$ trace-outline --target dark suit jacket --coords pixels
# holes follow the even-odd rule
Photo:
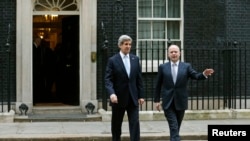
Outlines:
[[[36,77],[40,75],[41,75],[42,69],[41,64],[42,60],[41,55],[41,47],[36,47],[34,43],[33,44],[33,71],[34,77]]]
[[[128,77],[123,61],[119,53],[118,53],[113,56],[109,58],[106,69],[105,80],[105,86],[109,96],[112,94],[116,94],[118,99],[118,104],[123,107],[127,106],[127,104],[129,99],[129,95],[130,93],[134,105],[138,106],[138,99],[140,98],[144,98],[143,88],[141,72],[141,69],[138,57],[132,54],[129,54],[131,67],[130,73],[130,77]],[[112,105],[111,101],[110,104]]]
[[[199,80],[203,80],[207,78],[203,75],[203,73],[196,72],[189,63],[179,62],[178,71],[176,82],[176,84],[175,85],[172,78],[171,69],[171,64],[169,61],[168,63],[162,64],[159,66],[158,73],[155,90],[154,102],[160,102],[160,98],[162,94],[162,105],[163,109],[167,109],[170,105],[173,100],[174,100],[174,104],[177,110],[184,110],[188,108],[188,95],[187,86],[189,78]]]

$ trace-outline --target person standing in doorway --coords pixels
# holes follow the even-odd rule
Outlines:
[[[41,42],[41,38],[39,37],[35,37],[33,41],[33,103],[41,102],[42,92],[41,94],[42,90],[42,68],[41,64],[42,60],[41,53],[41,45],[40,47]]]
[[[105,86],[108,93],[110,97],[110,106],[112,106],[111,133],[112,131],[112,141],[121,141],[121,129],[124,115],[126,110],[129,124],[130,140],[133,141],[140,141],[140,135],[139,112],[139,105],[142,105],[144,102],[144,97],[142,77],[140,63],[138,57],[130,53],[132,41],[131,37],[127,35],[121,35],[118,40],[118,46],[120,49],[119,53],[116,54],[109,58],[107,64],[105,72]]]
[[[180,141],[180,137],[179,133],[181,125],[185,112],[188,107],[188,95],[187,86],[189,78],[197,80],[205,80],[209,76],[213,74],[214,70],[210,68],[211,69],[206,69],[202,72],[198,72],[192,68],[191,64],[180,61],[181,52],[179,46],[175,45],[170,45],[167,51],[168,57],[170,61],[159,66],[158,71],[155,90],[154,101],[156,104],[156,109],[160,112],[160,99],[162,94],[162,107],[164,111],[164,114],[168,122],[169,127],[170,131],[170,141]]]

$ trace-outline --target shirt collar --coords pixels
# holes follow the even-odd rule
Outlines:
[[[120,55],[123,59],[125,55],[125,54],[120,51]],[[129,57],[129,54],[126,55]]]
[[[178,66],[179,62],[178,60],[175,64]],[[171,66],[175,63],[171,61]]]

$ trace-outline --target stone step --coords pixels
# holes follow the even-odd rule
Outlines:
[[[32,112],[32,114],[78,114],[82,113],[81,108],[78,106],[43,106],[39,107],[33,107]]]
[[[32,111],[33,112],[27,115],[15,115],[14,120],[14,122],[43,122],[68,121],[101,121],[102,119],[100,114],[96,113],[91,114],[83,113],[80,108],[79,106],[44,106],[40,107],[33,107]]]
[[[102,119],[100,115],[98,114],[86,115],[88,114],[33,114],[35,115],[30,115],[24,116],[16,115],[14,118],[14,122],[65,122],[82,121],[86,122],[89,121],[102,121]]]

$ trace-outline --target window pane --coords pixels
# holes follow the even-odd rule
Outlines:
[[[165,58],[165,41],[139,41],[138,44],[138,55],[141,59],[146,60],[164,60]]]
[[[180,0],[168,0],[168,17],[171,18],[180,18]]]
[[[153,22],[153,39],[165,39],[165,22],[163,21],[157,21]]]
[[[152,11],[152,7],[151,0],[139,0],[139,17],[153,17],[151,15]]]
[[[167,32],[168,38],[173,39],[180,39],[180,25],[179,21],[169,21],[167,24]]]
[[[153,6],[154,4],[153,10],[154,8],[154,17],[158,18],[156,17],[165,18],[166,16],[166,0],[154,0],[153,3],[154,1]]]
[[[153,44],[153,56],[152,56],[154,60],[165,60],[165,53],[166,55],[165,50],[165,41],[154,41]]]
[[[138,38],[141,39],[150,39],[151,38],[150,34],[151,36],[151,26],[150,21],[139,21],[138,28]]]
[[[151,52],[152,48],[151,45],[151,41],[140,41],[138,44],[138,55],[141,59],[145,60],[145,59],[149,60],[147,59],[152,59],[151,56]]]

